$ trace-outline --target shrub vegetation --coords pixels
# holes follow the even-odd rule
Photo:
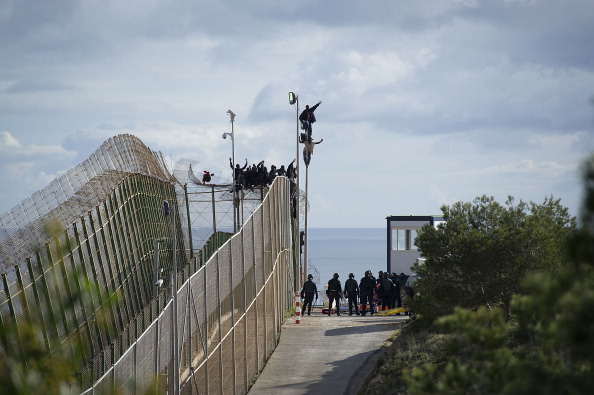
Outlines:
[[[421,293],[411,303],[417,313],[397,336],[360,393],[369,394],[590,394],[594,385],[594,257],[594,155],[584,165],[585,198],[578,226],[558,200],[549,197],[541,204],[515,202],[511,197],[502,207],[492,198],[483,196],[470,203],[459,203],[441,208],[447,222],[436,229],[426,228],[418,235],[417,244],[426,259],[425,265],[417,265],[415,269],[421,276],[416,289]]]

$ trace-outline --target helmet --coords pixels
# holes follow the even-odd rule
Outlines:
[[[313,277],[313,275],[312,274],[308,274],[307,278],[310,279],[314,278]]]
[[[365,276],[367,276],[371,274],[371,272],[372,271],[368,270],[366,271],[365,272]]]
[[[338,273],[334,273],[333,278],[339,278],[339,277]]]
[[[354,274],[352,273],[350,273],[349,276],[349,278],[354,278]]]

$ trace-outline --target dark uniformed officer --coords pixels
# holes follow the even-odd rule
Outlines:
[[[383,273],[382,286],[383,297],[382,300],[382,309],[386,311],[386,308],[392,308],[394,288],[395,288],[394,284],[389,277],[389,273]]]
[[[349,315],[353,315],[353,304],[355,308],[356,315],[359,315],[358,305],[359,287],[357,282],[354,278],[354,273],[349,273],[349,279],[345,281],[345,296],[348,300],[349,308]]]
[[[301,291],[301,297],[304,301],[303,312],[305,312],[307,306],[307,315],[310,316],[311,314],[312,303],[315,295],[315,299],[318,300],[318,293],[316,285],[312,280],[314,275],[310,274],[308,276],[308,280],[305,282]]]
[[[333,278],[328,281],[328,291],[329,303],[328,316],[330,316],[333,303],[335,302],[337,316],[340,316],[340,300],[342,297],[343,292],[340,280],[338,280],[339,276],[338,273],[334,273]]]
[[[405,273],[400,273],[397,286],[398,287],[397,302],[397,307],[403,307],[402,302],[401,293],[405,286],[407,281],[408,277]]]
[[[364,277],[360,280],[359,286],[360,296],[362,307],[362,315],[366,315],[367,309],[367,305],[369,304],[370,313],[373,315],[373,296],[375,289],[375,281],[370,270],[367,270]]]

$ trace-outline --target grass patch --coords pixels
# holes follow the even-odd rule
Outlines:
[[[447,346],[449,335],[432,332],[412,318],[401,329],[392,336],[391,341],[379,358],[371,375],[367,378],[358,394],[362,395],[389,394],[408,394],[403,378],[410,374],[413,368],[429,363],[439,366],[444,366],[447,358]]]

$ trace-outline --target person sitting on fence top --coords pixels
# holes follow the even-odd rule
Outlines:
[[[272,184],[277,175],[277,169],[275,165],[271,165],[268,175],[268,184]]]
[[[202,180],[203,184],[207,184],[206,183],[211,181],[211,176],[214,176],[214,173],[211,174],[209,171],[205,170],[204,172],[203,170],[203,175]]]
[[[277,170],[277,175],[280,176],[285,176],[286,174],[285,166],[284,165],[280,165],[282,166]]]
[[[232,161],[232,158],[229,158],[229,160],[230,166],[234,173],[235,188],[240,189],[241,189],[243,182],[244,177],[243,176],[243,172],[246,168],[248,165],[247,157],[246,160],[245,165],[241,168],[239,164],[236,164],[234,168]]]
[[[296,170],[294,165],[295,161],[295,159],[288,165],[287,169],[286,174],[289,179],[289,180],[294,181],[296,177]]]

